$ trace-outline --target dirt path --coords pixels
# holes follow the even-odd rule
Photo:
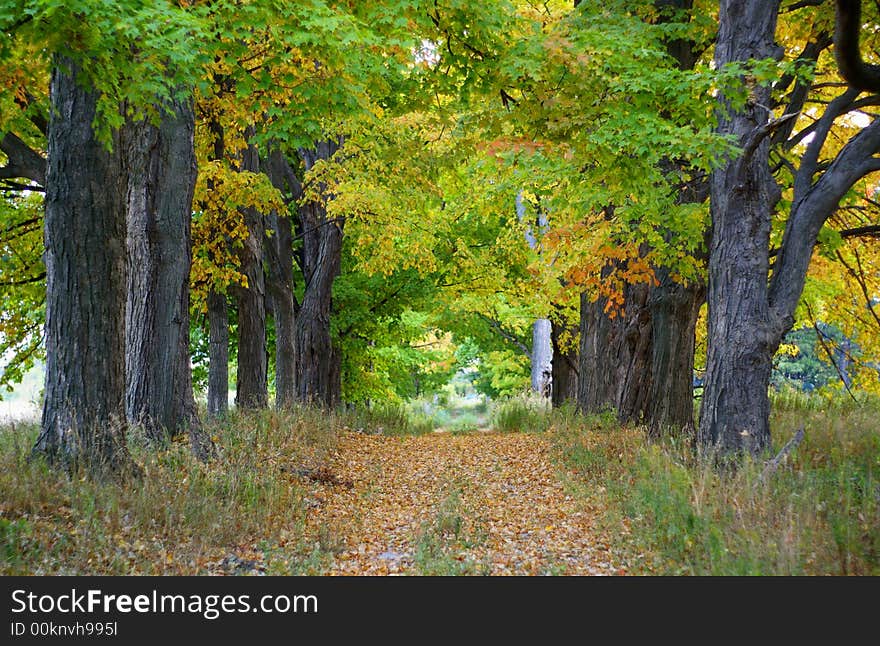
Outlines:
[[[514,575],[568,574],[589,575],[618,573],[605,544],[592,530],[592,512],[566,493],[550,460],[548,442],[539,435],[483,433],[460,435],[442,433],[400,438],[350,433],[343,436],[327,470],[332,476],[331,481],[313,486],[306,531],[325,549],[335,553],[329,574],[471,574]]]

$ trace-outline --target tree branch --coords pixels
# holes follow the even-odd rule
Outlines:
[[[880,161],[873,156],[880,150],[880,119],[874,122],[854,135],[839,152],[828,168],[811,187],[801,188],[802,194],[797,193],[785,229],[779,254],[772,273],[769,290],[769,302],[779,328],[783,330],[789,327],[802,291],[807,270],[820,229],[836,210],[841,200],[851,187]]]
[[[805,434],[804,427],[801,427],[779,452],[775,457],[767,462],[759,478],[759,482],[766,482],[769,477],[776,471],[787,455],[799,445],[803,439]]]
[[[863,91],[880,92],[880,66],[865,63],[862,59],[859,47],[859,38],[861,27],[861,0],[836,0],[836,23],[834,39],[835,47],[835,56],[841,76],[853,87]]]
[[[834,367],[841,381],[850,397],[856,402],[858,401],[852,392],[845,376],[839,366],[825,340],[824,335],[821,331],[815,318],[809,303],[805,303],[814,329],[818,339],[829,360]]]
[[[796,113],[789,113],[778,118],[772,119],[759,127],[754,129],[748,136],[743,145],[743,152],[739,161],[737,175],[742,176],[751,159],[761,142],[768,136],[786,123],[794,120],[799,115]]]
[[[802,199],[809,189],[812,183],[813,176],[817,170],[819,155],[836,118],[858,97],[859,91],[853,88],[849,88],[830,103],[816,125],[813,138],[808,145],[806,151],[802,157],[800,166],[794,182],[794,202],[796,203]]]
[[[7,132],[0,141],[0,149],[9,158],[6,166],[0,168],[0,179],[6,179],[23,178],[28,179],[42,186],[45,186],[46,166],[46,160],[38,153],[32,149],[13,133]]]
[[[478,313],[478,316],[484,320],[490,327],[506,340],[513,344],[527,356],[531,357],[531,351],[527,346],[514,336],[504,330],[500,323],[483,314]]]

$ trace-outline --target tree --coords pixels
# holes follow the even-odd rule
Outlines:
[[[126,300],[125,187],[118,134],[113,138],[111,152],[92,130],[99,96],[73,60],[58,56],[55,60],[50,92],[52,109],[48,133],[48,160],[45,227],[47,282],[45,399],[40,434],[33,451],[46,455],[51,460],[116,471],[126,468],[129,461],[125,440],[125,304]]]
[[[740,85],[719,95],[719,132],[735,138],[743,152],[724,160],[711,178],[712,241],[710,246],[708,300],[709,309],[707,371],[698,436],[700,446],[724,454],[759,453],[770,446],[768,387],[773,356],[786,332],[791,328],[819,231],[854,184],[869,173],[880,170],[880,121],[876,120],[856,131],[827,165],[818,163],[835,120],[858,107],[859,88],[851,86],[828,103],[810,130],[812,138],[797,155],[790,201],[779,202],[783,195],[769,168],[771,136],[777,131],[785,132],[806,98],[785,106],[786,113],[776,118],[770,113],[771,87],[754,61],[779,60],[783,53],[774,40],[781,2],[725,2],[721,4],[715,62],[719,70],[729,66],[740,73]],[[772,211],[777,202],[787,206],[783,235],[771,270],[769,264]],[[852,49],[853,30],[837,29],[836,49],[840,52]],[[858,3],[838,2],[838,15],[846,21]]]
[[[33,451],[65,465],[84,464],[94,470],[123,471],[131,464],[125,443],[125,399],[126,219],[128,188],[127,166],[137,158],[128,154],[120,126],[140,121],[182,81],[168,70],[189,69],[193,54],[178,45],[192,35],[194,25],[178,7],[170,3],[145,3],[133,0],[115,5],[93,6],[87,23],[82,20],[82,9],[59,2],[6,2],[0,7],[3,24],[2,59],[19,66],[51,64],[45,205],[46,311],[45,335],[47,355],[44,404],[41,431]],[[32,108],[34,95],[19,90],[16,94],[31,121],[39,120],[40,112]],[[10,40],[34,56],[19,62],[10,57]],[[106,51],[128,52],[130,56],[108,57]],[[119,29],[122,14],[129,18],[128,29]],[[169,28],[156,31],[155,24],[165,24]]]
[[[126,415],[130,422],[143,425],[149,438],[159,440],[189,431],[193,447],[199,456],[206,457],[208,450],[202,437],[193,394],[189,347],[190,317],[191,223],[193,194],[196,180],[196,164],[194,144],[194,116],[191,97],[183,97],[159,107],[159,125],[146,120],[127,124],[123,129],[119,144],[124,155],[127,186],[127,238],[128,278],[125,329]]]

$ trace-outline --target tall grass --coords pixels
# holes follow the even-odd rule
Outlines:
[[[547,429],[551,420],[549,403],[547,399],[528,393],[503,399],[495,403],[492,416],[493,426],[498,432],[541,432]]]
[[[368,407],[362,406],[343,414],[343,418],[349,427],[367,433],[395,436],[412,435],[421,435],[434,431],[435,423],[433,419],[400,403],[392,402],[380,402]]]
[[[559,425],[553,437],[558,457],[573,473],[583,495],[592,497],[597,505],[605,507],[605,521],[629,546],[631,567],[641,573],[711,575],[880,575],[880,408],[872,405],[858,407],[844,404],[832,411],[823,410],[812,402],[802,408],[789,399],[773,413],[774,442],[777,450],[800,425],[806,427],[806,439],[772,476],[762,480],[763,460],[748,460],[735,470],[723,473],[696,458],[688,442],[672,437],[649,444],[641,428],[621,428],[609,420],[588,419],[579,425]]]
[[[132,435],[129,442],[133,456],[143,469],[142,477],[122,482],[97,481],[81,473],[68,473],[48,468],[41,460],[27,460],[37,428],[4,426],[0,431],[0,574],[201,574],[221,570],[228,563],[252,563],[251,571],[296,572],[315,566],[314,556],[301,545],[305,506],[296,468],[318,464],[333,446],[340,423],[336,417],[305,408],[289,413],[265,412],[243,415],[233,414],[209,427],[219,447],[219,457],[208,465],[195,460],[185,444],[173,443],[158,450]]]

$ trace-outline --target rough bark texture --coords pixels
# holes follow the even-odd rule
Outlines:
[[[770,445],[768,387],[773,357],[782,336],[774,329],[768,302],[768,253],[771,218],[771,196],[775,185],[768,168],[769,138],[757,136],[768,121],[769,90],[751,82],[751,95],[745,108],[736,111],[722,98],[719,120],[719,132],[732,135],[743,144],[745,152],[741,157],[727,160],[712,176],[710,184],[713,233],[710,249],[708,289],[708,344],[706,380],[697,439],[701,447],[725,454],[748,452],[756,454]],[[719,17],[720,30],[716,44],[715,63],[718,69],[730,63],[779,55],[774,39],[779,2],[760,0],[722,0]]]
[[[549,319],[537,319],[532,326],[531,371],[531,390],[542,397],[549,397],[551,393],[552,373],[552,364],[553,350],[551,336],[552,326]]]
[[[268,270],[266,286],[271,303],[275,327],[275,368],[276,404],[278,408],[288,407],[296,401],[296,311],[297,305],[293,291],[294,284],[293,267],[293,237],[291,217],[287,214],[271,213],[268,227],[274,232],[266,238],[264,245]],[[271,152],[265,164],[267,174],[275,187],[292,203],[301,197],[302,191],[300,183],[289,163],[278,150]]]
[[[143,425],[149,437],[156,440],[189,431],[197,452],[201,453],[199,425],[192,388],[189,348],[189,284],[191,259],[190,230],[193,191],[197,172],[194,145],[194,114],[189,102],[173,103],[171,114],[164,114],[158,127],[145,122],[127,125],[123,134],[128,177],[127,212],[128,288],[126,314],[126,413],[129,422]]]
[[[297,396],[298,400],[333,407],[340,399],[340,360],[332,343],[330,323],[333,283],[340,270],[343,233],[343,222],[328,220],[325,201],[315,200],[302,205],[299,210],[299,233],[303,242],[300,254],[300,262],[305,282],[303,301],[296,320]],[[338,148],[338,142],[321,142],[312,149],[299,151],[307,172],[319,159],[329,159]]]
[[[632,285],[627,287],[624,297],[625,307],[612,317],[605,311],[606,299],[601,297],[592,303],[585,293],[581,298],[580,342],[578,366],[578,409],[585,413],[593,413],[613,409],[622,422],[637,422],[647,414],[652,381],[651,376],[651,348],[652,330],[650,312],[648,305],[648,287],[644,285]]]
[[[652,378],[647,420],[650,434],[656,437],[665,431],[693,436],[694,430],[693,375],[695,347],[695,329],[701,306],[705,299],[705,285],[698,283],[685,286],[671,280],[667,271],[658,270],[659,285],[651,289],[649,301],[652,321]]]
[[[262,214],[251,208],[243,209],[248,235],[239,254],[240,270],[247,278],[247,286],[235,288],[238,314],[238,350],[236,406],[242,409],[264,408],[268,405],[266,320],[265,299],[265,283],[263,265],[263,241],[265,234],[265,224]],[[259,172],[259,160],[256,148],[251,145],[244,154],[242,170]]]
[[[57,59],[50,85],[51,118],[48,134],[48,160],[45,220],[45,259],[47,276],[45,397],[40,435],[33,450],[61,463],[84,463],[94,469],[118,470],[131,464],[125,443],[125,413],[124,332],[126,289],[125,236],[125,193],[120,161],[118,137],[114,137],[112,154],[96,139],[92,127],[98,95],[75,81],[77,67]]]
[[[693,369],[695,324],[706,288],[698,284],[684,287],[668,279],[668,272],[662,268],[654,268],[660,284],[650,287],[634,285],[626,288],[622,313],[612,319],[604,311],[606,300],[591,304],[582,299],[580,374],[578,404],[585,413],[614,408],[622,422],[645,421],[653,433],[662,429],[693,430]],[[671,40],[666,47],[681,69],[691,69],[699,56],[694,43],[687,40]],[[690,11],[693,0],[657,0],[653,3],[661,11],[659,21],[678,20],[674,13]],[[704,202],[708,190],[697,184],[683,188],[678,199],[679,203]],[[670,173],[679,169],[670,163]]]
[[[209,331],[209,372],[207,402],[208,414],[212,417],[221,417],[228,411],[228,393],[229,335],[227,301],[225,295],[212,290],[208,294],[207,300]]]
[[[551,329],[552,353],[552,395],[551,399],[553,407],[559,407],[568,402],[575,402],[577,397],[578,380],[577,363],[578,359],[576,349],[563,342],[563,336],[566,331],[571,338],[576,338],[577,329],[568,330],[558,321],[554,321]]]

